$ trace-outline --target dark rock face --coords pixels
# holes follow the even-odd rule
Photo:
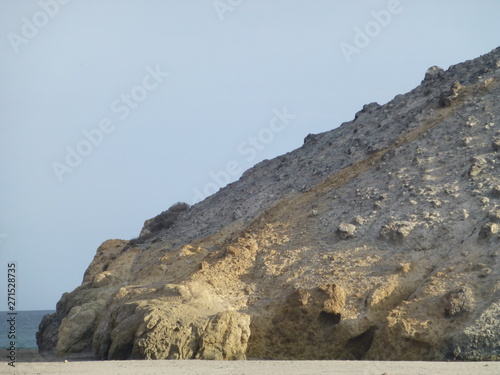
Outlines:
[[[284,359],[476,360],[500,360],[500,328],[499,323],[500,277],[499,252],[500,236],[500,157],[498,143],[500,136],[500,49],[445,70],[432,66],[419,86],[405,95],[399,95],[385,105],[370,103],[355,115],[355,119],[329,132],[307,136],[301,148],[251,168],[237,181],[192,207],[176,206],[147,221],[137,241],[110,240],[103,243],[85,273],[82,285],[61,298],[55,314],[44,317],[36,337],[40,350],[61,353],[91,353],[105,359],[149,358],[154,359],[241,359],[248,357]]]
[[[189,204],[178,202],[180,203],[175,204],[165,211],[153,218],[145,222],[139,238],[142,238],[146,236],[150,237],[154,234],[167,229],[171,227],[175,222],[181,214],[189,208]]]

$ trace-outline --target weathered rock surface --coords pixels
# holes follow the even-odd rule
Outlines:
[[[37,338],[41,352],[54,350],[61,354],[91,352],[104,359],[151,358],[241,359],[251,357],[283,359],[476,360],[500,360],[500,268],[499,261],[500,189],[500,48],[484,56],[443,70],[433,66],[418,87],[382,106],[372,103],[364,106],[354,120],[326,133],[306,136],[303,147],[272,160],[265,160],[243,174],[241,179],[188,209],[177,206],[146,222],[140,237],[133,241],[111,240],[102,244],[86,272],[81,287],[63,295],[54,314],[43,318]]]

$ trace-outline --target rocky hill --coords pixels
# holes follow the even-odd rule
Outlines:
[[[62,296],[55,313],[42,319],[37,337],[40,350],[66,355],[73,353],[91,353],[102,359],[146,358],[151,359],[242,359],[246,358],[295,359],[464,360],[500,360],[500,55],[500,47],[486,55],[445,69],[431,67],[418,87],[382,106],[375,103],[367,104],[352,120],[331,131],[306,137],[302,148],[254,166],[238,180],[193,207],[179,204],[146,222],[139,238],[130,241],[110,239],[100,246],[79,288]]]

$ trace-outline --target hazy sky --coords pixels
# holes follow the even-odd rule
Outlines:
[[[78,286],[100,243],[111,238],[129,239],[137,236],[144,222],[180,200],[191,204],[214,191],[216,186],[239,178],[242,172],[263,159],[271,158],[300,147],[306,134],[327,131],[352,118],[368,102],[384,103],[418,85],[431,65],[445,67],[479,56],[500,45],[499,0],[447,1],[221,0],[0,0],[0,310],[7,309],[6,275],[8,262],[17,263],[17,308],[21,310],[54,309],[61,294]]]

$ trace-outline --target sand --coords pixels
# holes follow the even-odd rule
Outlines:
[[[316,375],[323,374],[346,375],[457,375],[496,375],[500,374],[500,362],[398,362],[376,361],[261,361],[257,360],[241,361],[209,361],[191,360],[177,361],[170,360],[160,361],[101,361],[42,357],[35,351],[22,351],[18,355],[15,369],[7,365],[3,355],[0,364],[0,374],[60,374],[117,375],[121,374],[126,375],[146,374],[151,375],[205,375],[209,374],[226,375]]]
[[[469,363],[415,362],[321,361],[211,361],[186,360],[184,361],[112,361],[60,362],[36,362],[18,363],[14,371],[3,363],[2,374],[86,374],[90,375],[123,374],[132,374],[203,375],[209,374],[228,375],[241,375],[245,374],[266,375],[284,375],[325,374],[345,375],[349,374],[364,375],[425,375],[429,374],[444,375],[472,374],[477,375],[500,375],[500,363]]]

